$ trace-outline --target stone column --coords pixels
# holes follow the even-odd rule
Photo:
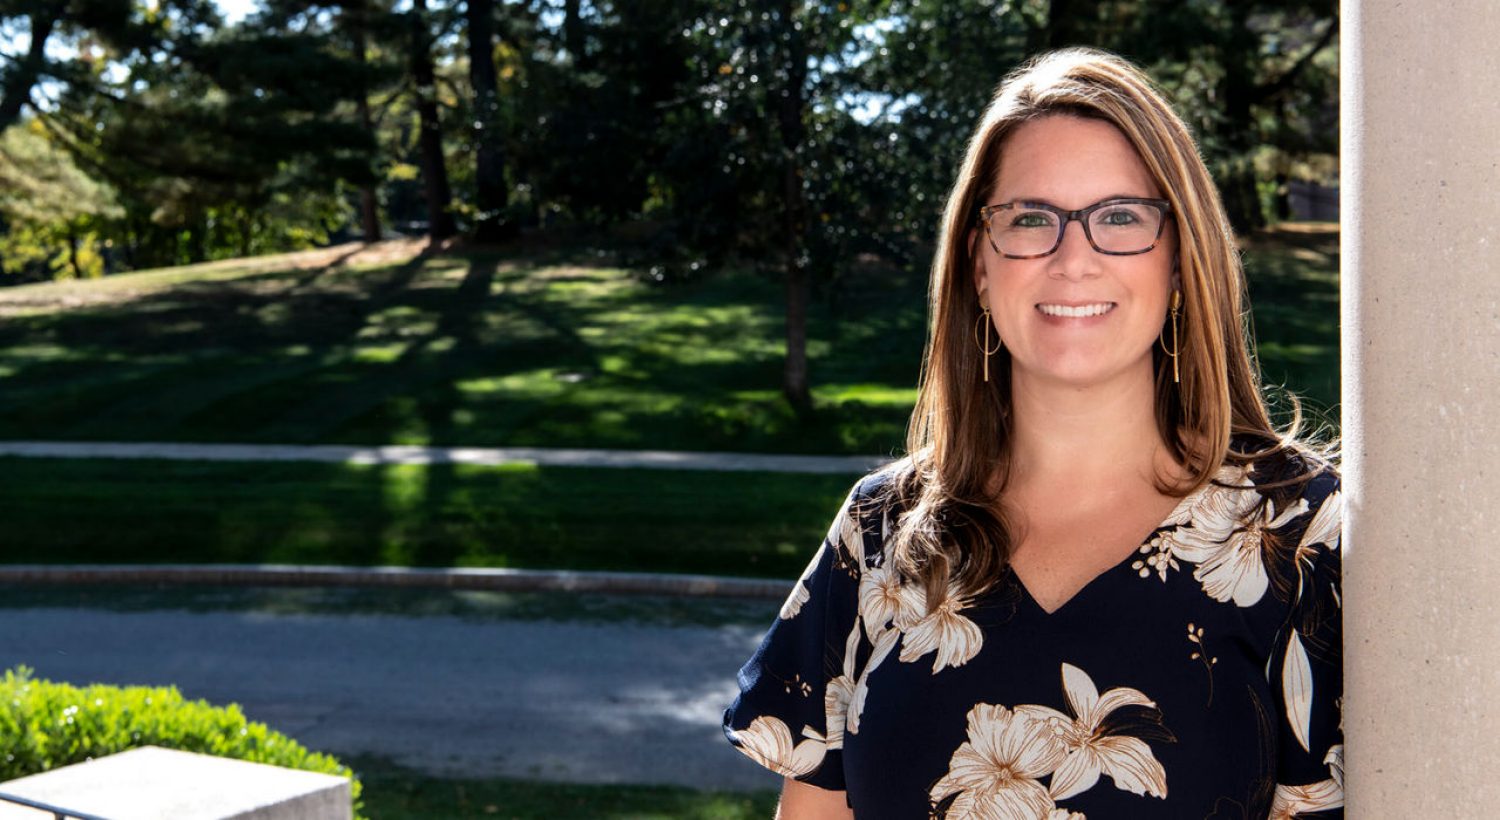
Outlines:
[[[1345,727],[1349,818],[1488,817],[1500,801],[1500,546],[1500,91],[1500,3],[1490,0],[1419,3],[1343,0],[1341,17],[1342,101],[1343,424],[1346,498],[1344,611],[1346,658]]]

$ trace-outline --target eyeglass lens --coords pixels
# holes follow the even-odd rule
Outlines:
[[[1138,203],[1108,203],[1087,215],[1087,232],[1096,250],[1113,253],[1144,252],[1157,241],[1163,217],[1163,212],[1153,205]],[[1060,242],[1062,230],[1060,224],[1062,217],[1050,210],[1027,207],[1019,202],[1014,208],[996,210],[991,216],[990,227],[998,250],[1008,255],[1027,256],[1050,253]]]

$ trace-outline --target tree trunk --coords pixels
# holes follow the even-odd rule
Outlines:
[[[240,236],[239,257],[244,258],[251,256],[255,219],[248,210],[243,213],[240,222]]]
[[[587,71],[591,67],[586,45],[586,33],[581,15],[580,0],[564,0],[564,45],[577,69]]]
[[[782,70],[785,84],[780,91],[778,118],[782,146],[783,236],[786,271],[786,352],[783,391],[790,404],[801,416],[811,411],[806,342],[808,275],[804,258],[802,234],[805,228],[805,208],[801,180],[802,175],[798,155],[805,134],[804,109],[807,54],[803,34],[794,24],[796,12],[800,5],[792,0],[781,0],[779,7],[779,41],[784,44]]]
[[[509,193],[505,177],[505,161],[498,120],[498,86],[493,51],[493,0],[468,0],[466,10],[469,32],[468,45],[471,83],[474,90],[474,135],[476,170],[476,204],[478,213],[474,231],[474,238],[480,242],[497,242],[513,237],[516,232],[514,224],[505,218]]]
[[[450,209],[451,193],[446,169],[436,97],[435,72],[431,54],[431,34],[428,21],[426,0],[414,0],[411,15],[412,36],[411,49],[411,69],[415,83],[420,127],[419,144],[429,223],[429,236],[434,241],[448,238],[456,234],[456,225]]]
[[[1230,47],[1227,53],[1238,56],[1224,60],[1223,103],[1221,110],[1225,120],[1218,132],[1225,136],[1230,155],[1228,166],[1219,182],[1220,191],[1232,226],[1237,233],[1243,234],[1266,224],[1259,201],[1254,168],[1250,155],[1254,146],[1255,133],[1252,108],[1256,92],[1253,60],[1256,53],[1256,36],[1248,24],[1250,9],[1242,4],[1227,4],[1231,20],[1229,29]]]
[[[81,267],[78,256],[78,239],[76,228],[70,225],[68,229],[67,241],[68,243],[68,260],[74,276],[75,280],[81,280],[85,278],[85,274]]]
[[[354,45],[355,58],[362,73],[368,69],[368,36],[369,10],[366,2],[361,2],[348,8],[347,14]],[[380,240],[382,232],[380,221],[378,196],[374,183],[360,186],[360,209],[363,242],[376,242]],[[367,81],[362,80],[356,98],[357,115],[363,128],[373,136],[375,131],[372,113],[369,105]]]
[[[36,10],[30,17],[31,39],[27,54],[4,74],[3,84],[0,84],[0,132],[14,123],[19,119],[23,107],[29,102],[33,88],[46,62],[46,43],[64,10],[64,3],[55,3],[49,8]]]

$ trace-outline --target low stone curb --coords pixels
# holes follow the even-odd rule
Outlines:
[[[891,461],[885,456],[831,456],[644,450],[615,450],[523,447],[495,448],[455,447],[240,444],[210,444],[155,442],[0,441],[0,456],[55,458],[95,458],[218,461],[282,461],[363,464],[466,464],[481,465],[528,464],[542,466],[634,468],[719,471],[754,471],[796,473],[865,474]]]
[[[309,566],[295,565],[0,565],[0,584],[117,585],[130,584],[361,587],[512,591],[538,591],[782,599],[791,588],[792,579],[781,580],[681,574],[476,568],[437,569],[433,568]]]

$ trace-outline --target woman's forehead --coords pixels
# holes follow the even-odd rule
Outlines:
[[[1001,145],[993,201],[1036,199],[1067,208],[1078,208],[1115,196],[1159,197],[1161,193],[1147,167],[1124,134],[1108,122],[1065,115],[1055,115],[1022,124],[1009,134]]]

